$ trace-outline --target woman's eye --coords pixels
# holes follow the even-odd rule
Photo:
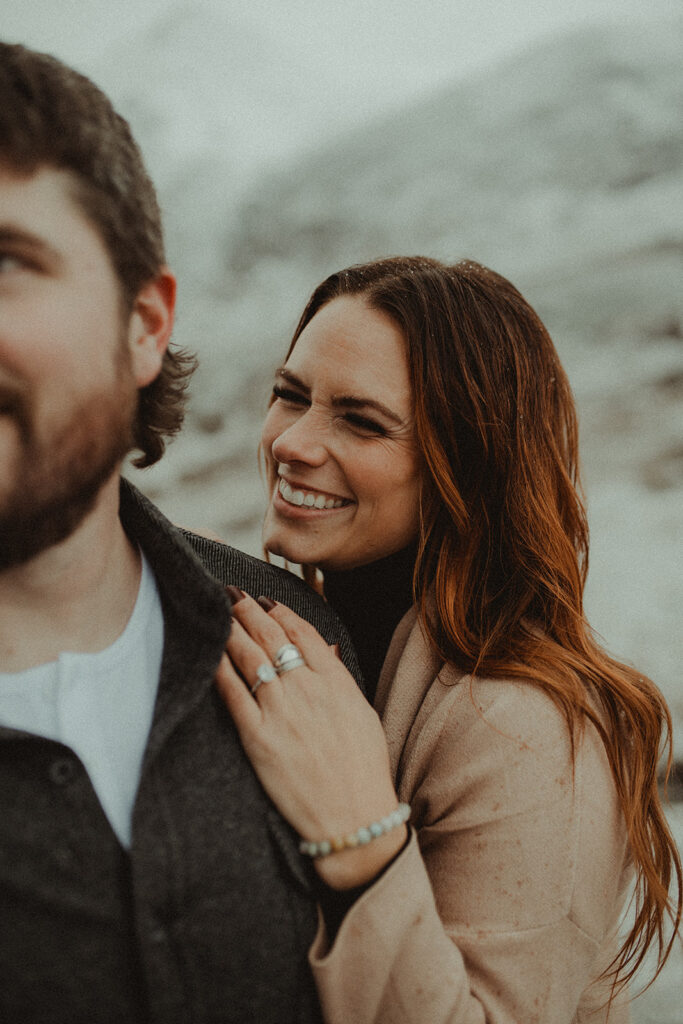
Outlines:
[[[273,388],[273,394],[274,398],[299,405],[304,405],[308,403],[308,399],[300,393],[276,384]]]
[[[386,431],[384,427],[376,421],[354,413],[347,413],[345,418],[351,425],[380,436],[386,435]]]

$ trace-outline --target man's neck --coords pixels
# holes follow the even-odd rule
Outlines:
[[[92,510],[69,538],[43,552],[27,563],[0,573],[0,672],[16,672],[55,660],[62,651],[93,652],[105,649],[123,632],[134,607],[139,585],[140,571],[139,554],[126,535],[119,519],[119,476],[117,471],[103,487]]]

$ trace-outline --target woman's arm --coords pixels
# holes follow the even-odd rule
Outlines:
[[[328,1024],[383,1024],[431,1021],[560,1024],[574,1022],[583,990],[605,965],[604,938],[613,922],[624,845],[611,779],[596,736],[590,735],[578,747],[574,780],[566,725],[550,700],[529,685],[502,682],[448,686],[435,679],[415,719],[399,767],[398,797],[411,803],[416,834],[401,853],[402,836],[390,834],[360,850],[349,850],[315,861],[322,878],[340,889],[373,881],[347,912],[332,942],[323,921],[309,956]],[[327,647],[281,605],[266,615],[252,602],[240,601],[234,609],[243,626],[236,628],[228,649],[246,680],[282,640],[273,623],[304,652],[308,665],[260,686],[255,700],[234,668],[226,663],[217,677],[249,755],[266,789],[299,833],[314,840],[355,828],[387,812],[397,801],[380,724]],[[610,1023],[626,1020],[613,1009]]]
[[[504,681],[448,686],[435,679],[415,719],[399,768],[398,797],[412,801],[416,833],[408,848],[348,912],[332,944],[321,924],[310,958],[328,1024],[437,1021],[458,1024],[569,1024],[576,1021],[605,1022],[606,1010],[589,1015],[609,998],[609,984],[592,984],[617,951],[613,934],[623,899],[625,842],[621,817],[601,743],[591,727],[577,744],[574,777],[567,728],[552,702],[532,686]],[[628,1021],[628,1008],[617,1000],[609,1018],[610,1024]]]

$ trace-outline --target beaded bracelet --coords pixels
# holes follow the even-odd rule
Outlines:
[[[406,822],[410,815],[410,806],[406,803],[400,803],[395,811],[375,822],[343,837],[337,837],[316,842],[301,840],[299,844],[299,853],[314,858],[323,857],[333,853],[367,844]]]

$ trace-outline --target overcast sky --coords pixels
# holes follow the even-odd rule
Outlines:
[[[44,49],[87,71],[112,44],[139,32],[163,11],[173,6],[212,7],[227,15],[255,23],[275,37],[296,63],[298,53],[305,57],[306,67],[333,68],[336,76],[349,84],[349,102],[357,102],[362,92],[366,98],[359,106],[361,115],[374,107],[379,110],[481,68],[537,38],[580,23],[648,19],[670,16],[678,7],[677,0],[649,0],[644,9],[642,0],[282,0],[209,0],[204,4],[183,4],[173,0],[87,0],[0,0],[0,37]],[[144,81],[144,66],[139,74]]]

